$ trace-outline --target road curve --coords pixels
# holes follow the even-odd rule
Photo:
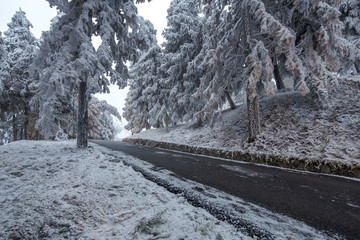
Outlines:
[[[123,142],[90,140],[93,142],[111,149],[120,151],[132,156],[151,163],[157,167],[165,168],[183,177],[220,190],[279,213],[298,219],[317,229],[340,235],[348,239],[360,239],[360,181],[358,180],[334,176],[295,171],[242,162],[236,162],[189,154],[147,147]]]

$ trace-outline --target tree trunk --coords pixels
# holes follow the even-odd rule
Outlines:
[[[151,126],[149,122],[146,122],[145,124],[146,128],[145,126],[146,130],[147,130],[151,128]]]
[[[358,76],[360,73],[360,60],[356,62],[355,62],[354,66],[355,66]]]
[[[3,122],[5,122],[5,116],[4,111],[5,113],[5,109],[3,109],[3,108],[0,104],[0,120]]]
[[[88,139],[87,141],[88,135],[88,96],[87,89],[88,73],[84,73],[84,79],[81,79],[81,80],[79,88],[79,97],[77,125],[77,147],[82,149],[87,148],[88,144]],[[93,14],[91,8],[88,13],[88,25],[87,34],[90,40],[91,40],[92,34],[92,18]]]
[[[13,128],[13,141],[17,141],[18,140],[17,137],[17,133],[18,135],[17,130],[17,123],[15,114],[13,114],[13,120],[12,118]]]
[[[256,137],[260,132],[259,110],[259,105],[257,97],[253,98],[248,92],[247,95],[247,101],[248,121],[248,131],[249,135],[248,142],[254,142],[256,138]]]
[[[249,136],[248,138],[248,142],[253,142],[256,140],[256,136],[260,133],[259,108],[259,106],[257,94],[256,94],[255,98],[250,92],[249,85],[249,81],[248,79],[246,91],[247,99],[248,124],[248,132]],[[252,38],[252,30],[250,26],[250,20],[249,11],[246,10],[248,9],[243,8],[243,25],[245,38],[244,45],[245,53],[247,57],[250,54],[251,50],[251,46],[250,42],[247,41]]]
[[[197,120],[196,125],[196,127],[202,127],[203,123],[203,122],[201,117],[200,116]]]
[[[25,118],[24,125],[24,133],[25,131],[24,138],[25,140],[29,140],[28,126],[29,124],[29,113],[27,104],[25,104],[24,111]]]
[[[21,126],[20,131],[20,140],[23,140],[24,139],[24,135],[23,134],[24,130],[23,126]]]
[[[276,60],[273,60],[274,72],[274,76],[276,84],[278,90],[284,89],[285,87],[282,77],[280,73],[279,67]]]
[[[81,81],[79,87],[78,107],[77,126],[77,147],[82,149],[87,148],[88,144],[87,138],[88,132],[88,107],[87,86],[87,75],[86,73],[85,80]]]
[[[169,118],[167,114],[166,115],[163,122],[164,124],[165,129],[166,127],[167,132],[171,131],[169,129]]]
[[[229,101],[230,107],[232,110],[236,109],[236,106],[230,95],[228,91],[225,91],[225,95],[227,99],[228,103]]]
[[[156,122],[155,126],[153,126],[157,129],[160,128],[160,121],[159,118]]]

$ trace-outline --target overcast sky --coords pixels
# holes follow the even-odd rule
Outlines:
[[[15,12],[21,8],[25,13],[27,17],[32,24],[34,28],[31,30],[38,39],[41,35],[41,32],[49,29],[50,25],[50,21],[56,14],[56,9],[51,9],[47,1],[43,0],[0,0],[0,31],[5,32],[8,28],[7,24],[12,21],[11,19]]]
[[[36,37],[40,38],[42,31],[49,30],[51,20],[56,14],[56,9],[50,8],[48,2],[45,0],[0,0],[0,30],[2,33],[8,29],[7,23],[11,22],[11,19],[15,12],[21,8],[26,14],[27,17],[32,24],[34,28],[31,30]],[[171,0],[153,0],[149,3],[147,2],[138,5],[138,11],[140,15],[152,22],[157,30],[157,37],[159,42],[163,41],[161,34],[162,30],[165,28],[167,23],[166,18],[168,8]],[[121,114],[124,106],[127,89],[122,90],[120,91],[115,85],[110,87],[111,94],[98,94],[97,97],[103,100],[107,100],[108,103],[118,108]]]
[[[21,8],[25,13],[27,17],[33,25],[34,28],[32,30],[33,34],[39,39],[41,35],[41,32],[49,29],[51,20],[56,14],[56,8],[50,8],[48,2],[45,0],[0,0],[0,31],[3,32],[7,30],[7,26],[15,12]],[[167,10],[170,4],[170,0],[152,0],[150,3],[146,2],[147,3],[137,4],[138,8],[139,14],[152,22],[157,30],[158,39],[161,43],[162,39],[161,34],[162,30],[166,27],[166,20]]]

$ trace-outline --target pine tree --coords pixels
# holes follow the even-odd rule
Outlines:
[[[0,95],[1,115],[5,113],[12,115],[12,120],[13,140],[22,139],[28,139],[28,124],[30,113],[29,102],[33,93],[30,91],[29,86],[33,79],[30,77],[30,66],[38,49],[38,42],[29,29],[33,26],[26,17],[25,12],[19,10],[14,15],[11,22],[8,25],[8,29],[5,33],[3,40],[1,63],[0,86],[2,90]]]
[[[121,117],[117,109],[109,104],[104,100],[100,101],[95,97],[93,95],[89,103],[89,135],[88,135],[90,139],[113,140],[117,134],[117,130],[114,124],[113,116],[114,117],[121,121]]]
[[[192,97],[199,85],[199,77],[198,73],[190,64],[201,50],[203,39],[203,26],[202,19],[199,15],[201,12],[201,6],[199,1],[193,0],[182,1],[178,0],[173,0],[168,10],[167,22],[167,27],[162,34],[166,40],[164,44],[164,59],[161,68],[164,73],[164,78],[160,79],[160,83],[164,88],[168,90],[166,102],[167,110],[173,124],[175,124],[179,121],[185,121],[192,120],[196,107]],[[199,101],[196,106],[200,106]]]
[[[3,36],[2,38],[2,34],[0,31],[0,118],[3,122],[4,120],[4,115],[6,111],[5,99],[4,98],[5,96],[3,95],[5,84],[5,83],[9,77],[9,67],[6,59],[7,55],[6,49],[4,43]]]
[[[66,71],[71,71],[70,66],[65,65],[72,62],[71,56],[66,50],[66,48],[61,46],[61,39],[60,34],[56,35],[56,25],[62,15],[62,13],[52,20],[51,28],[49,32],[43,32],[39,54],[36,57],[32,66],[32,74],[36,80],[29,86],[36,92],[31,101],[31,105],[33,109],[39,112],[39,118],[36,125],[45,139],[55,138],[58,132],[64,133],[68,135],[73,136],[76,131],[73,122],[76,122],[76,112],[77,108],[76,95],[76,82],[71,78],[61,76],[72,73]],[[77,74],[74,68],[74,74]]]
[[[259,113],[257,100],[263,95],[270,94],[273,90],[269,80],[275,76],[277,88],[281,89],[285,86],[284,77],[292,78],[294,88],[302,94],[306,94],[310,92],[315,102],[322,107],[328,107],[328,94],[337,86],[336,72],[340,69],[341,63],[346,59],[352,60],[352,44],[343,37],[343,25],[340,20],[340,13],[336,8],[335,3],[320,1],[311,2],[303,1],[278,1],[262,0],[226,1],[219,0],[217,1],[204,1],[207,21],[213,22],[213,30],[208,31],[202,55],[197,56],[202,60],[200,66],[206,66],[208,73],[202,78],[197,97],[208,99],[207,105],[198,114],[204,118],[213,118],[214,112],[220,109],[224,102],[221,97],[227,92],[238,92],[245,87],[248,97],[249,129],[249,140],[253,141],[259,131],[259,123],[251,123],[257,121]],[[273,74],[268,73],[272,68]]]
[[[3,83],[3,79],[2,75],[3,69],[2,64],[3,66],[4,59],[6,55],[6,53],[3,39],[2,34],[0,31],[0,98],[2,97],[2,93],[4,88]]]
[[[133,133],[139,133],[143,128],[149,129],[151,125],[155,126],[151,119],[150,112],[160,100],[161,96],[161,88],[158,82],[159,74],[159,69],[161,57],[161,48],[156,44],[145,53],[143,55],[138,62],[131,67],[129,83],[130,88],[127,97],[123,116],[129,122],[125,128]]]
[[[7,54],[5,47],[4,42],[1,31],[0,34],[0,145],[2,145],[12,140],[13,138],[11,132],[11,124],[8,124],[12,121],[8,115],[7,110],[7,103],[4,98],[6,96],[3,96],[5,82],[8,77],[8,65],[6,60]]]
[[[128,122],[126,129],[131,130],[132,133],[138,133],[144,128],[149,129],[150,125],[149,112],[152,106],[151,102],[155,100],[149,95],[154,95],[156,90],[145,92],[145,88],[153,88],[157,81],[158,77],[158,71],[160,63],[160,59],[161,50],[157,43],[156,36],[156,31],[151,22],[140,17],[139,19],[140,24],[139,41],[138,45],[141,46],[139,53],[140,59],[133,65],[131,67],[129,82],[129,86],[130,88],[127,97],[123,115]]]
[[[353,53],[354,57],[354,61],[347,59],[344,63],[343,72],[346,72],[349,68],[352,73],[352,65],[354,66],[358,74],[360,74],[360,37],[359,39],[360,31],[360,2],[356,0],[342,0],[339,4],[339,9],[342,14],[340,18],[343,22],[345,26],[345,34],[347,39],[354,45],[355,49]]]
[[[42,81],[50,87],[41,89],[38,93],[38,97],[43,99],[40,103],[40,117],[39,126],[43,132],[53,134],[58,126],[59,120],[56,115],[64,117],[68,110],[63,108],[61,102],[71,105],[75,102],[74,93],[78,93],[77,136],[77,144],[79,148],[87,148],[88,94],[99,92],[108,92],[108,85],[112,83],[116,84],[121,88],[125,87],[128,76],[126,61],[136,61],[138,57],[136,37],[138,33],[137,10],[133,1],[121,1],[111,0],[107,1],[91,0],[77,0],[67,1],[48,0],[51,6],[56,6],[62,13],[57,22],[53,24],[49,34],[44,39],[46,49],[38,61],[47,67],[41,73]],[[95,35],[101,37],[102,43],[96,51],[93,46],[90,38]],[[51,98],[43,98],[42,96],[50,96],[52,91],[57,94]],[[54,106],[51,110],[47,105]]]
[[[342,14],[340,18],[344,22],[345,26],[345,31],[354,35],[359,34],[360,34],[360,2],[356,0],[341,0],[339,4],[339,9]]]
[[[294,88],[302,94],[306,94],[309,92],[314,100],[319,106],[324,108],[328,107],[328,94],[337,87],[337,77],[335,73],[340,69],[342,59],[351,58],[352,45],[342,35],[343,25],[339,19],[340,14],[335,5],[321,1],[312,2],[294,1],[290,4],[286,1],[279,1],[275,3],[271,1],[249,0],[243,2],[242,7],[250,10],[252,26],[250,26],[253,32],[249,44],[254,46],[254,40],[259,40],[263,42],[265,47],[271,55],[271,59],[281,59],[275,63],[277,65],[281,64],[283,69],[293,73],[294,84]],[[251,52],[255,53],[255,48],[251,47]],[[251,92],[254,89],[247,89]],[[252,83],[250,86],[256,87]]]
[[[232,66],[232,68],[226,68],[224,64],[225,58],[221,57],[224,51],[225,35],[234,34],[227,30],[231,22],[227,19],[232,16],[228,13],[229,1],[216,0],[218,1],[203,1],[204,7],[205,22],[204,25],[204,41],[202,49],[191,65],[197,68],[200,80],[199,86],[193,97],[197,101],[203,102],[201,109],[197,109],[196,116],[199,122],[208,122],[214,120],[217,111],[228,101],[232,109],[236,107],[231,96],[235,91],[240,89],[236,85],[240,77],[230,74],[230,71],[237,71],[236,66]],[[237,64],[241,66],[241,59],[236,59],[232,58],[232,63],[236,65]],[[235,52],[231,52],[232,56],[237,56]]]

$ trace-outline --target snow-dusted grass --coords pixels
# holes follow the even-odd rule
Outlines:
[[[194,122],[171,127],[169,131],[165,129],[151,129],[130,137],[133,138],[147,139],[203,147],[247,152],[252,153],[263,153],[287,156],[342,163],[350,165],[360,165],[360,79],[343,79],[336,92],[330,95],[329,108],[325,109],[318,109],[310,98],[294,92],[283,92],[260,100],[260,111],[261,133],[255,143],[247,143],[247,119],[246,106],[240,106],[234,110],[227,110],[222,113],[221,119],[217,119],[213,126],[194,127]]]
[[[75,142],[18,141],[0,147],[0,239],[141,239],[249,239],[229,224],[219,221],[203,209],[193,207],[182,197],[168,192],[154,183],[145,179],[130,167],[124,165],[119,156],[115,157],[101,153],[94,144],[87,150],[78,150],[75,146]]]
[[[244,233],[252,236],[256,239],[296,240],[315,239],[319,240],[342,239],[340,236],[320,231],[296,219],[276,213],[262,207],[216,189],[179,176],[168,170],[157,167],[145,161],[129,156],[124,157],[123,153],[103,147],[99,147],[100,151],[108,155],[118,158],[123,158],[124,163],[133,167],[145,176],[160,185],[173,192],[178,192],[196,206],[201,206],[216,216],[220,219],[225,219],[233,224]],[[220,167],[230,168],[236,171],[242,171],[241,174],[249,176],[253,176],[254,172],[245,171],[241,169],[234,169],[234,167],[226,165],[228,161],[224,160],[224,164]],[[178,156],[175,151],[173,156]],[[157,153],[161,154],[161,150]]]

